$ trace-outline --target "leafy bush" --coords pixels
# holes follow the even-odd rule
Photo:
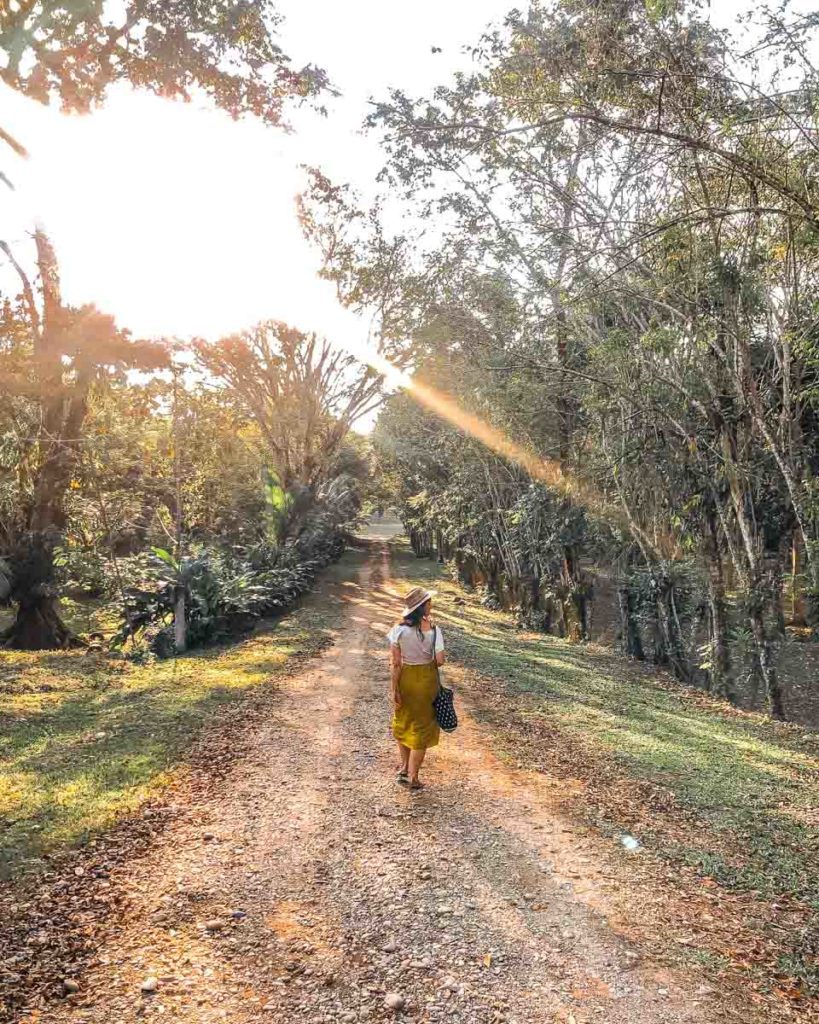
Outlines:
[[[110,560],[96,547],[67,543],[56,549],[54,562],[63,592],[70,595],[80,597],[96,597],[114,592],[116,582],[112,576]]]
[[[173,622],[175,599],[181,589],[185,600],[188,647],[199,646],[251,628],[258,618],[279,614],[309,590],[319,569],[340,556],[359,511],[357,494],[350,481],[339,478],[321,492],[317,501],[299,515],[299,502],[287,497],[273,478],[268,484],[267,504],[273,521],[265,537],[252,546],[227,549],[203,546],[179,562],[169,551],[159,548],[119,562],[120,573],[126,584],[121,626],[111,644],[121,646],[129,639],[142,639],[153,652],[163,657],[174,653]],[[290,540],[280,543],[290,533]]]
[[[155,549],[149,554],[144,554],[129,560],[122,570],[138,581],[126,588],[122,624],[112,643],[120,646],[130,637],[142,635],[156,654],[165,655],[173,645],[166,630],[171,627],[177,590],[182,587],[185,599],[188,646],[195,647],[247,629],[260,617],[280,613],[308,590],[320,565],[314,561],[306,561],[264,569],[257,568],[246,558],[235,553],[204,549],[179,563],[165,550]]]

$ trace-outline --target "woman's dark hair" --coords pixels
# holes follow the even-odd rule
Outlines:
[[[421,627],[422,621],[429,609],[431,599],[428,599],[402,619],[402,623],[407,626],[417,629],[420,635],[422,632]]]

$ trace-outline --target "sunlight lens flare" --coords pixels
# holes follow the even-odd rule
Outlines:
[[[492,451],[520,467],[534,480],[544,484],[563,496],[580,502],[593,511],[620,518],[622,513],[610,506],[596,490],[553,460],[541,457],[524,448],[499,429],[465,409],[449,396],[436,389],[392,368],[393,378],[419,402],[442,419],[479,441]],[[372,363],[378,368],[387,361],[379,357]]]
[[[558,494],[585,508],[589,513],[628,532],[640,529],[635,523],[629,521],[623,509],[613,504],[592,485],[553,460],[536,455],[513,440],[505,433],[473,413],[466,410],[450,396],[416,379],[395,367],[379,353],[370,351],[365,357],[368,363],[383,374],[392,387],[406,390],[416,401],[453,426],[477,440],[490,450],[523,469],[532,480],[542,483]],[[678,541],[667,532],[653,539],[657,548],[671,558],[678,553]]]
[[[164,99],[123,86],[111,90],[104,107],[86,116],[60,114],[0,85],[0,124],[28,149],[28,159],[4,148],[4,163],[15,188],[0,190],[0,211],[6,240],[22,264],[32,255],[31,234],[35,223],[43,224],[57,247],[64,300],[73,305],[93,303],[138,336],[216,339],[248,328],[263,320],[280,320],[305,332],[316,332],[384,374],[388,387],[403,386],[406,376],[377,354],[364,318],[340,305],[333,285],[318,275],[318,255],[301,233],[295,199],[306,183],[297,140],[249,119],[237,123],[221,111]],[[9,290],[19,285],[13,275],[8,275]]]
[[[327,304],[316,271],[316,256],[302,235],[295,209],[295,198],[305,182],[294,140],[253,120],[233,121],[226,113],[121,87],[112,89],[104,107],[86,116],[58,114],[4,89],[0,93],[3,126],[27,146],[31,159],[14,167],[16,192],[3,205],[15,204],[15,239],[20,246],[35,219],[42,222],[54,241],[59,256],[64,296],[71,304],[93,303],[139,335],[218,338],[266,319],[281,319],[308,330],[311,313]]]

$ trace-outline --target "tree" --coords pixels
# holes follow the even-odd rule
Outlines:
[[[389,239],[352,208],[347,194],[316,178],[308,196],[310,233],[320,244],[344,299],[380,311],[389,337],[403,330],[424,380],[432,361],[455,360],[446,390],[533,453],[517,468],[558,463],[572,502],[596,528],[567,534],[559,588],[588,595],[581,569],[606,536],[621,595],[623,644],[636,657],[646,650],[682,678],[730,696],[744,666],[762,682],[772,715],[786,713],[776,662],[783,639],[782,586],[786,570],[811,607],[819,593],[818,562],[815,290],[817,235],[815,74],[798,43],[817,25],[814,17],[794,21],[763,12],[761,47],[783,58],[780,73],[766,80],[753,62],[758,47],[714,30],[695,4],[618,3],[534,5],[480,41],[474,72],[417,100],[397,91],[377,105],[368,123],[382,138],[387,161],[381,179],[420,219],[436,218],[436,241]],[[542,583],[554,577],[555,559],[541,557],[540,523],[556,527],[555,500],[525,500],[521,482],[494,484],[517,471],[507,465],[486,476],[484,492],[461,482],[457,501],[404,492],[405,514],[419,537],[443,532],[454,558],[478,559],[500,595],[535,566]],[[502,277],[515,317],[492,323],[484,301]],[[487,326],[493,343],[460,363],[468,322]],[[452,449],[455,460],[472,465],[471,444]],[[400,469],[410,477],[408,453]]]
[[[249,331],[214,344],[199,343],[196,348],[201,367],[221,383],[259,429],[277,475],[285,491],[302,491],[314,498],[321,484],[329,481],[331,469],[355,421],[375,409],[381,401],[382,376],[313,334],[307,335],[277,322],[266,322]]]
[[[121,79],[168,96],[188,97],[199,89],[236,117],[247,112],[277,124],[285,98],[311,96],[326,87],[324,74],[310,67],[295,73],[272,37],[277,21],[272,5],[228,0],[202,6],[179,0],[133,0],[125,6],[28,0],[0,11],[0,48],[7,58],[0,76],[11,86],[44,102],[58,101],[67,109],[84,112],[103,101],[109,84]],[[24,266],[5,244],[2,248],[18,274],[22,287],[20,308],[28,326],[3,353],[6,366],[0,386],[7,399],[27,408],[26,436],[20,439],[21,457],[17,503],[5,527],[5,549],[13,570],[12,598],[18,602],[18,615],[7,641],[19,647],[55,647],[71,641],[59,617],[54,582],[54,554],[65,528],[65,498],[78,464],[91,387],[115,367],[156,365],[160,356],[154,347],[132,345],[113,323],[93,309],[73,310],[63,305],[56,255],[43,228],[36,231],[35,240],[39,295]],[[0,127],[0,141],[24,156],[24,145]]]
[[[294,70],[274,37],[281,18],[271,0],[218,0],[203,5],[182,0],[128,0],[123,4],[108,4],[86,0],[25,0],[0,10],[0,51],[7,57],[0,76],[8,85],[42,102],[58,101],[67,109],[83,112],[102,102],[111,83],[124,80],[166,96],[190,97],[195,90],[203,90],[218,106],[236,116],[249,112],[273,124],[280,122],[284,104],[289,98],[315,96],[328,86],[324,72],[311,66]]]
[[[8,645],[25,649],[66,646],[71,636],[60,619],[54,573],[54,552],[62,539],[66,525],[65,500],[82,458],[83,433],[92,389],[102,377],[123,367],[152,369],[165,363],[165,349],[158,344],[133,342],[126,333],[116,329],[112,320],[90,307],[74,310],[62,305],[55,255],[46,236],[38,231],[36,239],[42,294],[41,308],[28,309],[30,350],[24,362],[29,375],[24,379],[13,371],[4,373],[0,363],[0,391],[30,410],[24,421],[33,436],[21,438],[16,473],[16,493],[2,530],[12,570],[11,599],[18,604],[16,620],[4,639]],[[3,362],[20,365],[20,350],[14,345]],[[24,292],[33,295],[33,290],[24,277]]]

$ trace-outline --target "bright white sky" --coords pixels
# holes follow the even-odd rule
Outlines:
[[[359,133],[370,96],[384,97],[392,85],[420,95],[470,63],[461,48],[475,43],[488,22],[500,22],[514,0],[279,0],[284,17],[281,42],[297,66],[310,62],[324,67],[343,96],[328,100],[328,118],[299,110],[290,117],[297,131],[290,136],[250,121],[237,124],[221,113],[149,97],[125,87],[114,90],[104,109],[86,118],[59,116],[8,91],[0,91],[0,123],[28,145],[34,157],[27,165],[3,158],[0,167],[19,185],[16,195],[0,186],[0,234],[24,260],[35,215],[44,221],[58,248],[66,300],[75,303],[94,302],[138,335],[200,336],[213,339],[267,318],[283,319],[302,329],[322,332],[346,347],[362,351],[369,324],[340,309],[330,286],[316,278],[317,259],[300,235],[293,202],[304,181],[300,164],[319,164],[335,181],[350,181],[366,194],[381,164],[376,144]],[[721,0],[718,20],[726,25],[746,2]]]
[[[368,325],[340,315],[330,286],[316,280],[317,258],[302,239],[295,217],[294,197],[303,186],[302,164],[319,164],[337,181],[349,180],[366,189],[380,168],[378,149],[359,132],[370,95],[384,96],[391,84],[422,92],[466,62],[459,54],[460,42],[473,42],[488,21],[505,13],[507,0],[472,0],[468,3],[421,0],[406,5],[378,0],[283,0],[282,44],[297,66],[310,62],[326,68],[343,97],[329,100],[328,118],[300,109],[290,115],[297,132],[289,136],[249,120],[237,124],[221,113],[158,99],[123,87],[113,90],[104,109],[84,118],[60,116],[6,90],[0,91],[0,122],[20,138],[33,154],[30,163],[10,163],[4,154],[2,166],[19,187],[16,195],[0,189],[2,236],[23,256],[34,215],[43,219],[57,245],[66,299],[73,303],[94,302],[138,334],[219,337],[265,318],[282,318],[304,329],[366,336]],[[443,47],[443,54],[431,54],[432,44]]]
[[[449,79],[455,70],[467,70],[473,66],[463,47],[475,44],[488,25],[500,22],[515,4],[512,0],[415,0],[411,4],[390,0],[280,0],[278,5],[286,20],[282,35],[286,50],[297,65],[311,62],[325,68],[344,96],[333,104],[331,116],[319,125],[313,117],[300,119],[300,146],[308,155],[307,162],[323,165],[334,179],[354,181],[365,189],[382,164],[376,144],[361,135],[359,128],[368,111],[371,97],[385,98],[391,86],[422,96]],[[443,52],[432,53],[433,45]]]

